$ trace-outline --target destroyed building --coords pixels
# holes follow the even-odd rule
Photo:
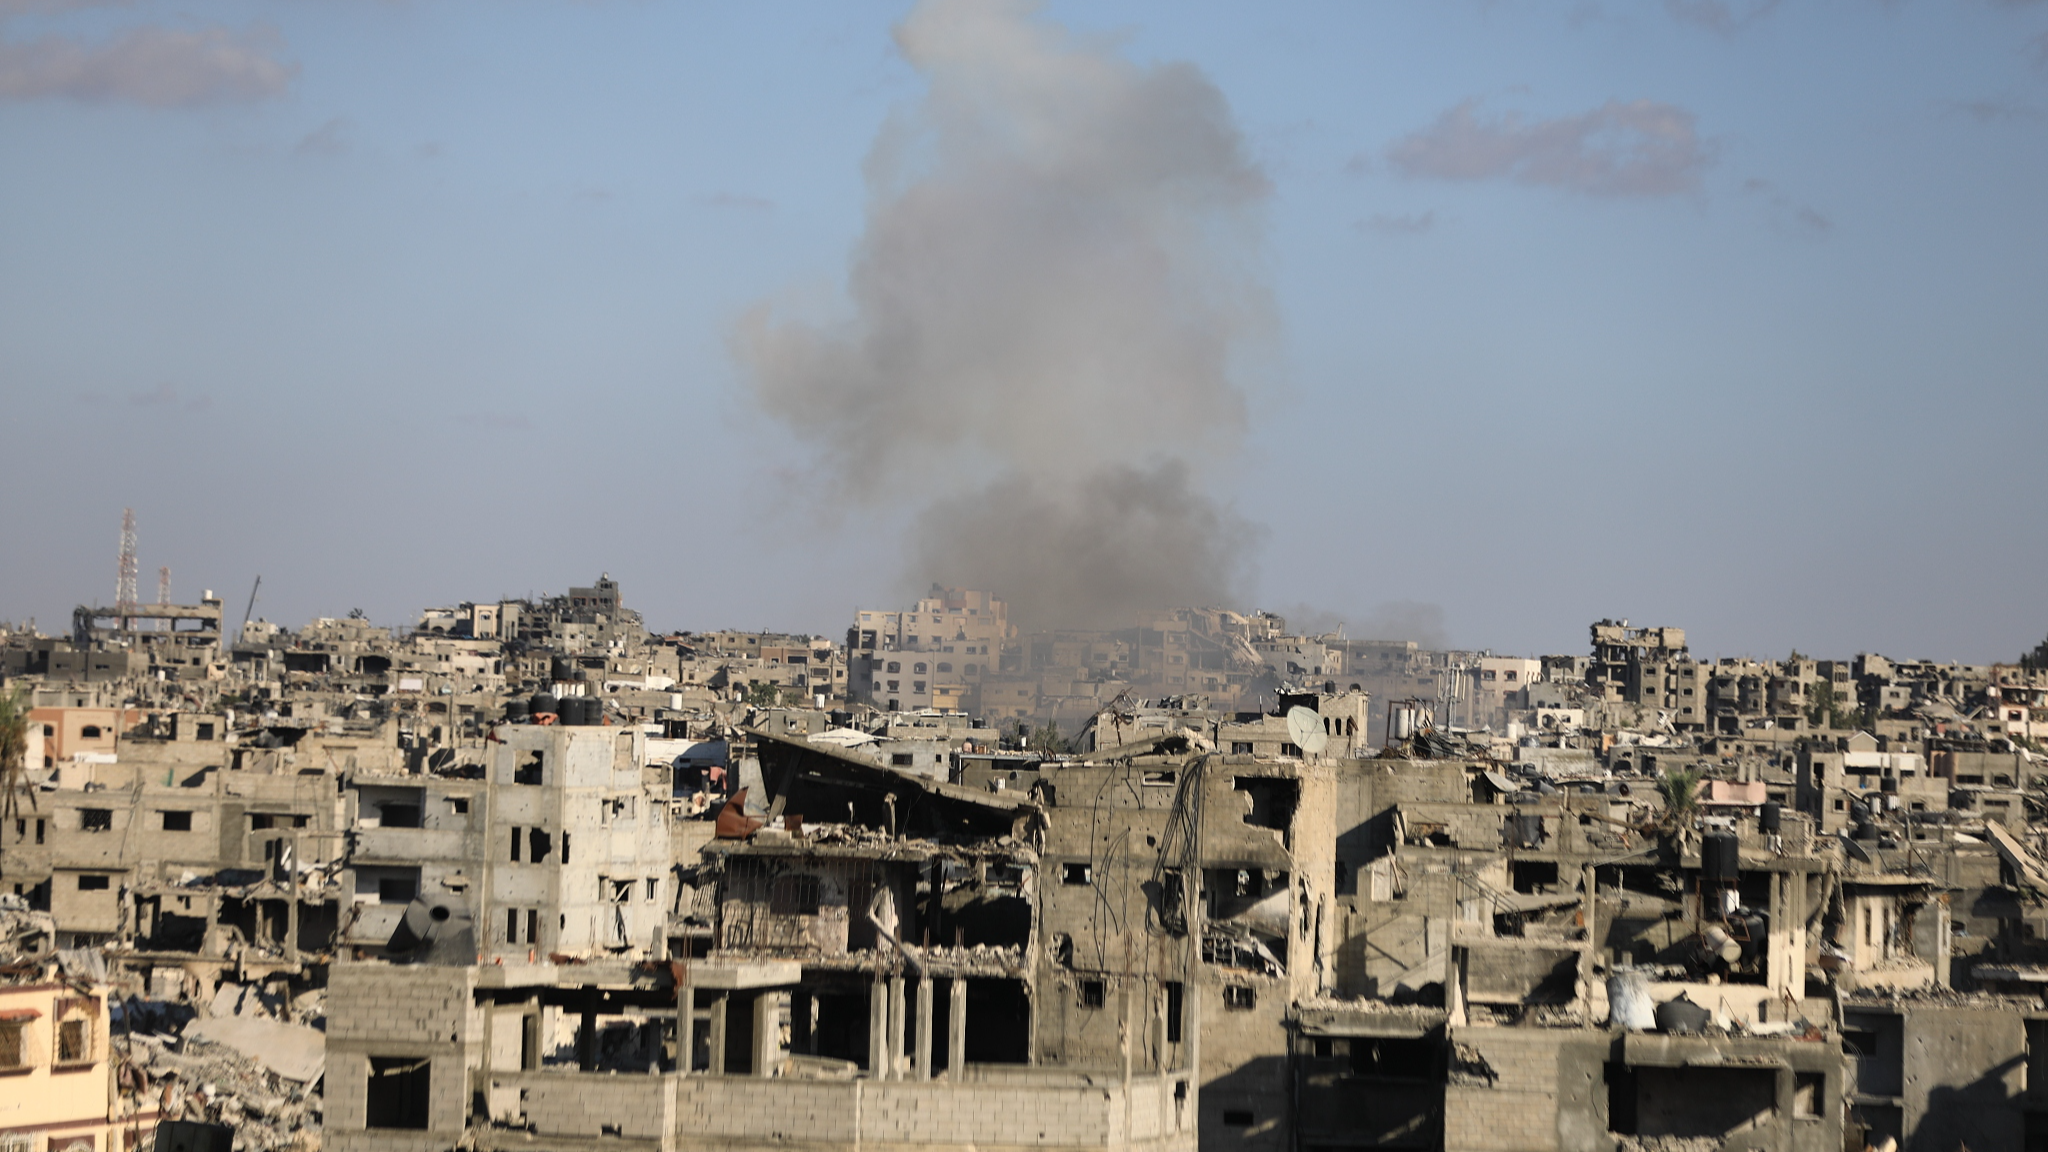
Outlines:
[[[1272,1149],[2047,1147],[2048,1111],[2028,1086],[2048,1052],[2048,875],[2036,738],[2045,687],[2031,668],[1900,660],[1696,660],[1682,630],[1596,623],[1590,655],[1523,658],[1294,634],[1273,614],[1179,609],[1112,633],[1017,632],[993,596],[939,589],[913,613],[862,614],[847,644],[763,631],[648,634],[608,576],[558,598],[461,602],[395,632],[353,616],[223,633],[218,598],[171,616],[84,610],[69,637],[7,636],[0,666],[26,697],[29,793],[0,831],[0,1062],[0,1089],[60,1073],[94,1089],[0,1123],[0,1137],[33,1149],[144,1140],[156,1121],[229,1124],[249,1147],[360,1147]]]

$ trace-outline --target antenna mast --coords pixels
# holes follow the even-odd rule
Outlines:
[[[171,602],[170,590],[171,584],[171,570],[167,565],[159,568],[158,579],[158,594],[157,603],[161,606],[168,606]]]
[[[136,532],[135,517],[131,507],[124,510],[118,568],[116,607],[122,618],[121,625],[124,630],[129,626],[128,614],[134,609],[138,602],[137,580],[139,572],[136,553]]]

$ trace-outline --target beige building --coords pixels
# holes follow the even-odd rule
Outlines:
[[[35,1152],[113,1152],[145,1146],[156,1126],[156,1108],[130,1111],[129,1102],[115,1092],[110,1063],[108,1004],[104,988],[82,993],[63,983],[42,983],[0,988],[0,1148]]]

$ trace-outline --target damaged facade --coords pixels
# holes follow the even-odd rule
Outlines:
[[[2034,829],[2046,681],[2027,668],[1854,660],[1695,661],[1680,629],[1594,624],[1590,654],[1527,659],[1289,633],[1280,617],[1207,609],[1160,613],[1114,633],[1024,633],[994,596],[939,587],[913,610],[859,613],[845,643],[778,633],[649,634],[607,576],[559,597],[437,607],[397,634],[355,617],[224,634],[220,601],[120,615],[81,608],[69,637],[7,636],[0,668],[29,693],[28,794],[0,833],[0,1086],[2,1148],[135,1147],[159,1121],[233,1126],[246,1147],[443,1148],[1642,1149],[2048,1148],[2048,1003],[2048,849]]]

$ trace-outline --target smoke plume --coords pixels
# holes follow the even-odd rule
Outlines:
[[[1232,377],[1233,359],[1268,320],[1267,300],[1253,264],[1265,178],[1249,160],[1221,93],[1192,65],[1138,66],[1045,20],[1017,0],[925,0],[896,30],[898,50],[929,82],[924,98],[894,115],[868,156],[869,216],[848,275],[849,316],[834,325],[787,320],[759,306],[742,321],[734,343],[760,405],[810,445],[838,493],[867,505],[920,507],[907,552],[920,567],[909,577],[987,589],[1008,598],[1018,618],[1039,626],[1127,623],[1133,609],[1230,601],[1241,587],[1258,530],[1205,493],[1201,477],[1235,454],[1245,433],[1246,399]]]

